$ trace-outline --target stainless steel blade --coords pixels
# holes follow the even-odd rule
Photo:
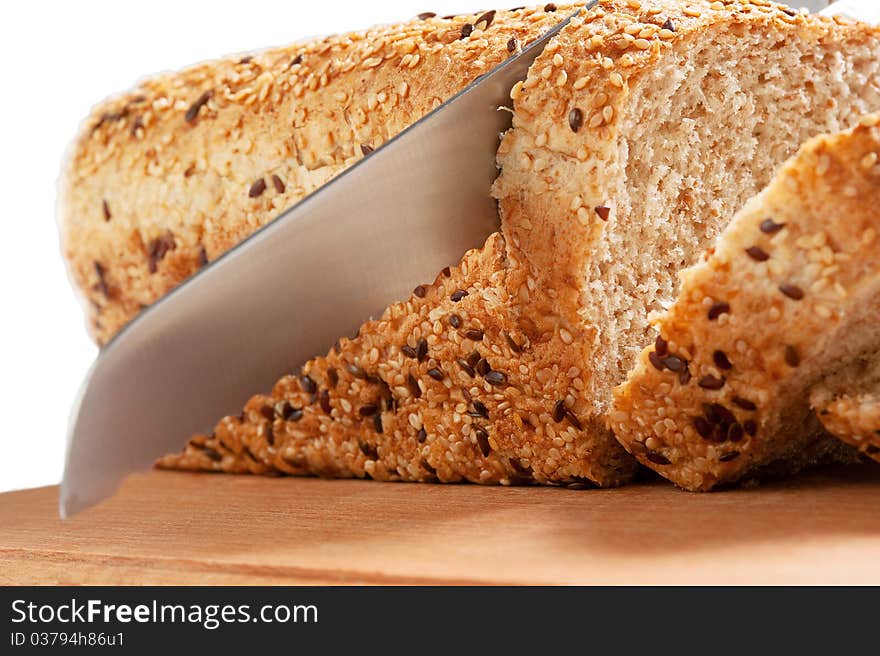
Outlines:
[[[127,473],[150,466],[157,456],[180,449],[190,434],[207,430],[223,415],[237,412],[251,394],[270,389],[277,377],[296,370],[309,358],[326,351],[338,336],[352,334],[361,323],[391,303],[406,297],[417,283],[431,280],[443,267],[455,263],[467,249],[479,246],[498,225],[497,209],[488,192],[496,173],[495,158],[500,133],[509,127],[510,114],[497,108],[509,102],[509,92],[550,39],[568,20],[469,86],[462,92],[278,218],[145,311],[103,349],[85,380],[71,417],[60,506],[64,518],[110,495]]]

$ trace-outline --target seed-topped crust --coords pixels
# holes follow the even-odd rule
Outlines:
[[[810,397],[811,404],[826,430],[843,441],[854,446],[866,455],[880,462],[880,359],[875,355],[871,361],[858,363],[819,383],[813,390]]]
[[[60,214],[64,250],[74,282],[85,299],[91,333],[103,344],[138,312],[270,220],[440,104],[469,83],[521,49],[558,22],[565,15],[535,8],[442,18],[434,16],[201,64],[181,72],[160,75],[143,80],[135,90],[98,105],[85,123],[64,172]],[[177,247],[153,258],[149,244],[170,234]],[[559,11],[573,11],[569,4]]]
[[[252,397],[241,416],[223,418],[212,434],[195,436],[181,454],[166,456],[158,461],[159,467],[213,471],[367,477],[382,480],[431,481],[515,484],[534,482],[582,486],[586,484],[616,485],[631,479],[636,465],[617,444],[592,443],[583,439],[581,422],[566,400],[571,379],[567,377],[538,393],[530,387],[534,372],[530,354],[533,347],[527,336],[510,328],[509,301],[504,295],[506,267],[503,238],[495,233],[481,250],[471,251],[455,269],[444,270],[432,285],[421,285],[408,301],[391,306],[378,321],[365,323],[355,339],[342,339],[327,356],[310,361],[302,371],[279,380],[271,394]],[[558,454],[578,450],[568,467],[546,468],[530,447],[531,435],[552,435]],[[498,450],[498,435],[512,433],[523,436],[515,453]]]
[[[651,366],[653,347],[645,350],[626,383],[618,388],[610,426],[630,453],[682,487],[701,491],[737,479],[775,460],[805,461],[804,449],[815,447],[819,426],[809,408],[809,391],[832,370],[876,352],[880,337],[880,234],[876,208],[880,202],[880,115],[871,115],[849,132],[812,139],[782,168],[772,183],[737,215],[702,262],[682,273],[682,290],[676,302],[656,323],[668,351],[681,357],[697,381],[709,377],[720,384],[707,385],[683,384],[670,372]],[[706,311],[721,301],[730,309],[713,320]],[[757,245],[769,256],[756,261],[745,250]],[[851,404],[841,398],[829,403],[842,411]],[[721,363],[715,356],[720,350],[726,355]],[[831,414],[822,419],[834,426]],[[660,462],[651,455],[658,454],[667,462]]]

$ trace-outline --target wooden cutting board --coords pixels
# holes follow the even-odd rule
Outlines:
[[[153,472],[130,477],[117,496],[67,522],[57,520],[57,486],[0,494],[0,584],[82,583],[87,584],[447,584],[470,583],[608,584],[799,583],[880,583],[880,465],[817,471],[788,481],[720,493],[687,494],[657,480],[617,490],[579,491],[543,488],[492,488],[464,485],[428,485]]]

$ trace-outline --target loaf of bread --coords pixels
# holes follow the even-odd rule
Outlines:
[[[810,401],[820,420],[827,431],[875,460],[880,461],[880,353],[874,352],[869,359],[860,360],[824,379],[812,389]],[[879,244],[874,257],[880,255]]]
[[[63,176],[60,214],[63,248],[73,280],[84,299],[93,336],[103,344],[143,308],[279,214],[555,25],[574,9],[569,5],[547,5],[542,8],[487,12],[444,18],[425,14],[412,21],[202,64],[184,71],[144,79],[135,90],[99,105],[85,124]]]
[[[865,117],[853,131],[812,139],[784,165],[768,187],[744,206],[702,262],[684,272],[680,297],[658,320],[659,337],[641,356],[629,379],[617,390],[612,426],[624,446],[639,460],[686,489],[703,490],[737,480],[777,461],[801,462],[828,452],[815,445],[827,442],[810,407],[810,389],[832,371],[875,355],[880,345],[880,229],[876,210],[880,203],[880,114]]]
[[[306,365],[303,376],[282,379],[271,395],[254,397],[241,417],[222,419],[213,435],[199,436],[180,454],[162,459],[161,466],[233,471],[276,471],[413,480],[456,480],[614,485],[626,481],[636,470],[606,425],[613,386],[623,381],[641,348],[656,338],[648,315],[674,300],[679,272],[709,246],[733,214],[810,135],[849,126],[871,107],[880,107],[880,42],[877,30],[857,23],[818,18],[763,1],[613,0],[579,16],[552,41],[532,67],[527,80],[512,89],[514,128],[503,138],[498,157],[502,172],[494,188],[502,212],[502,231],[450,273],[361,329],[359,336]]]

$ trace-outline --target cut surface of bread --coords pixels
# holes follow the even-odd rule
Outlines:
[[[858,448],[861,452],[880,462],[880,359],[875,352],[870,359],[859,361],[849,367],[826,378],[814,387],[810,396],[811,405],[827,431],[841,440]]]
[[[778,460],[805,464],[828,452],[821,446],[827,443],[810,408],[810,390],[830,372],[876,353],[880,332],[880,194],[880,115],[866,116],[854,130],[810,140],[781,169],[767,188],[744,205],[703,261],[683,273],[680,297],[658,320],[659,338],[643,352],[625,384],[618,388],[611,425],[624,446],[642,462],[686,489],[703,490],[736,480]]]
[[[75,144],[63,176],[60,210],[63,249],[74,284],[84,298],[92,335],[103,344],[142,309],[278,215],[548,30],[574,9],[562,3],[557,7],[490,12],[445,18],[428,15],[406,23],[335,36],[201,64],[184,71],[144,79],[134,91],[97,105]]]
[[[641,347],[655,339],[648,315],[672,300],[678,287],[677,272],[708,246],[740,205],[770,179],[772,171],[810,135],[851,125],[871,106],[880,106],[880,46],[872,27],[807,16],[767,2],[606,2],[572,21],[538,58],[524,84],[513,88],[514,129],[503,139],[498,158],[503,171],[493,191],[501,203],[502,233],[463,260],[463,267],[361,329],[359,337],[305,366],[306,379],[282,380],[271,395],[250,401],[242,418],[223,419],[212,436],[198,436],[182,455],[164,457],[160,466],[233,471],[274,471],[414,480],[455,480],[615,485],[630,479],[636,468],[606,426],[612,386],[622,381]],[[483,331],[480,340],[467,337],[468,330]]]

